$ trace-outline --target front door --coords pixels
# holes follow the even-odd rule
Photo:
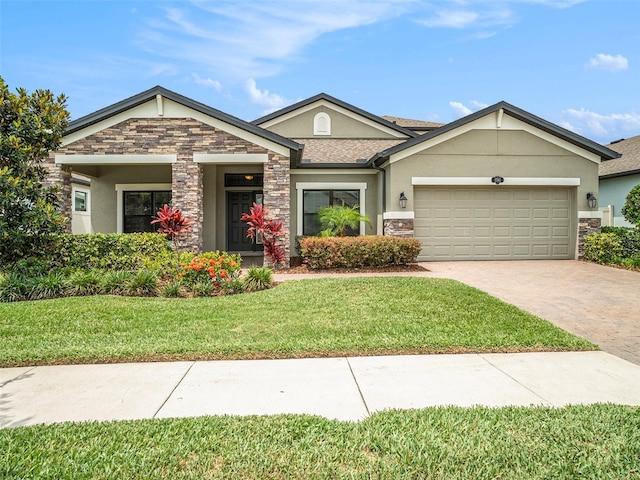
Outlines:
[[[262,249],[262,245],[257,245],[252,239],[247,237],[248,225],[240,219],[243,213],[249,213],[250,209],[254,202],[261,203],[262,199],[262,192],[248,191],[229,191],[227,194],[227,251],[258,251]]]

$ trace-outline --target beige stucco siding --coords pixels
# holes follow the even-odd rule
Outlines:
[[[493,131],[473,130],[398,161],[389,166],[389,180],[388,200],[397,199],[401,191],[412,192],[412,177],[491,177],[498,175],[505,178],[504,186],[508,186],[510,177],[576,178],[580,178],[580,185],[577,189],[577,210],[589,210],[585,194],[590,191],[597,195],[598,189],[598,164],[559,147],[526,132],[518,131]],[[409,198],[407,210],[413,210],[413,199]]]
[[[289,138],[314,138],[313,124],[316,113],[325,112],[330,116],[331,122],[331,136],[315,136],[319,138],[395,138],[398,137],[356,119],[324,106],[320,106],[299,114],[268,127],[266,129]]]

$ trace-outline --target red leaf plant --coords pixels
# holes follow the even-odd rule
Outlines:
[[[261,204],[253,203],[249,214],[243,213],[240,220],[246,222],[249,227],[247,233],[247,237],[254,239],[261,235],[265,256],[271,260],[276,266],[285,262],[286,256],[286,250],[279,244],[278,237],[285,235],[288,231],[283,228],[283,222],[272,219],[267,219],[268,209]]]
[[[182,234],[191,231],[193,222],[184,217],[180,209],[169,207],[166,203],[162,209],[158,211],[151,224],[159,223],[160,227],[157,232],[166,234],[170,240],[172,240],[177,248],[177,239]]]

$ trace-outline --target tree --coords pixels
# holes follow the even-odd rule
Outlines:
[[[632,188],[627,196],[625,204],[621,211],[626,220],[630,222],[639,227],[640,227],[640,184],[637,184]]]
[[[346,235],[347,228],[358,229],[361,221],[367,223],[371,223],[368,217],[360,214],[358,205],[351,207],[345,205],[320,208],[318,212],[318,217],[322,226],[322,230],[321,235],[326,236],[338,236],[342,237]]]
[[[48,90],[37,90],[30,95],[24,88],[18,88],[15,94],[10,92],[7,84],[0,76],[0,264],[11,265],[22,258],[42,255],[51,244],[52,234],[62,232],[66,220],[58,211],[59,202],[56,195],[60,187],[44,187],[42,183],[48,173],[43,163],[50,153],[59,147],[68,124],[69,114],[66,110],[66,98],[63,94],[56,97]]]

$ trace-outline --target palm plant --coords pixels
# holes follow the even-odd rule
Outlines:
[[[346,236],[347,228],[357,229],[361,221],[370,224],[370,219],[366,216],[360,214],[359,205],[351,207],[344,205],[340,205],[321,208],[318,212],[318,217],[322,227],[321,235],[326,236]]]

